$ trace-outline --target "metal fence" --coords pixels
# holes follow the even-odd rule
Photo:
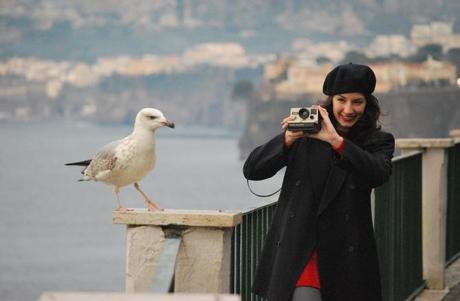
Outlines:
[[[380,258],[384,300],[404,300],[413,295],[423,288],[424,282],[422,278],[421,213],[421,186],[422,156],[420,152],[409,156],[402,156],[393,160],[394,164],[393,173],[389,182],[377,189],[375,195],[375,229]],[[266,205],[243,212],[243,222],[234,229],[232,240],[231,269],[231,293],[240,294],[243,301],[258,301],[263,299],[251,293],[251,287],[265,237],[276,209],[276,202],[272,202]]]
[[[422,178],[422,154],[419,152],[412,155],[399,157],[393,160],[393,173],[389,181],[375,190],[375,232],[380,260],[383,296],[383,300],[393,301],[406,300],[423,289],[424,284],[422,266]]]
[[[447,208],[446,231],[446,265],[448,265],[460,256],[460,142],[457,142],[454,146],[448,149],[448,176],[447,199]]]
[[[241,294],[242,301],[256,301],[263,300],[251,292],[251,286],[254,280],[255,271],[262,249],[266,234],[271,224],[277,205],[276,200],[265,205],[244,211],[242,223],[236,227],[233,232],[232,239],[231,270],[231,280],[230,289],[231,293]]]

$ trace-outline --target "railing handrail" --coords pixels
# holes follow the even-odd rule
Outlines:
[[[264,208],[268,207],[278,202],[278,200],[276,199],[271,199],[271,200],[261,204],[261,205],[254,206],[252,207],[248,207],[242,210],[241,213],[244,215],[249,214],[255,211],[260,210]]]
[[[402,160],[415,156],[422,154],[425,151],[421,150],[414,150],[414,151],[401,155],[398,156],[393,158],[392,161],[393,162],[401,161]]]

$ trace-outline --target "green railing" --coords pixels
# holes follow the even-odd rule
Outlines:
[[[275,200],[263,206],[247,210],[243,212],[243,218],[242,223],[235,228],[232,235],[231,273],[230,278],[231,283],[230,288],[231,293],[235,293],[241,295],[243,301],[263,300],[251,292],[251,286],[254,280],[255,271],[262,249],[266,234],[271,224],[277,205]]]
[[[422,156],[420,152],[412,155],[399,157],[394,159],[393,173],[389,182],[377,189],[375,193],[375,215],[376,235],[380,258],[384,300],[404,300],[420,291],[425,284],[422,278],[421,235],[421,184]],[[272,202],[266,205],[243,212],[243,222],[234,229],[232,240],[231,269],[231,293],[240,294],[243,301],[263,300],[251,292],[255,271],[266,235],[276,209],[276,202]]]
[[[422,222],[421,218],[422,202],[422,153],[418,152],[411,155],[398,157],[393,160],[393,173],[389,181],[375,190],[375,231],[381,268],[383,300],[390,301],[405,300],[421,291],[424,286],[422,267]]]
[[[446,232],[446,265],[448,265],[460,256],[460,143],[456,143],[454,146],[448,149],[448,176],[447,199],[447,209]]]

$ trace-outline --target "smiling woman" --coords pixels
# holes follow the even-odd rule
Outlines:
[[[377,99],[372,95],[376,82],[374,72],[367,66],[355,64],[338,65],[327,75],[322,90],[328,97],[323,106],[316,106],[322,118],[320,131],[312,134],[288,129],[289,116],[281,121],[284,132],[254,150],[244,164],[244,176],[250,180],[262,180],[270,177],[286,166],[286,170],[276,212],[264,246],[253,287],[255,293],[271,301],[377,301],[382,299],[378,258],[373,230],[370,200],[371,189],[387,181],[392,169],[391,159],[394,151],[394,139],[391,134],[381,131],[379,123],[380,109]]]

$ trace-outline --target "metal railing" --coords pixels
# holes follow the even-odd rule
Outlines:
[[[230,278],[230,292],[241,295],[242,300],[247,301],[258,301],[263,299],[255,295],[251,292],[251,288],[254,278],[257,264],[260,256],[267,232],[271,224],[277,205],[277,201],[272,201],[262,206],[243,211],[243,218],[242,223],[235,228],[232,235],[231,273]]]
[[[422,153],[418,152],[409,155],[397,157],[393,161],[393,173],[389,181],[375,190],[375,232],[380,260],[383,300],[393,301],[410,299],[424,288],[422,264]]]
[[[422,277],[421,214],[421,182],[422,156],[420,152],[409,155],[394,158],[393,174],[389,182],[376,190],[375,213],[376,236],[380,259],[384,300],[404,300],[420,291],[424,285]],[[256,268],[267,232],[269,228],[276,209],[276,202],[271,202],[266,205],[243,212],[243,222],[235,228],[232,238],[232,244],[230,286],[231,293],[240,294],[243,301],[258,301],[263,299],[253,294],[251,290]]]
[[[447,199],[446,235],[446,265],[448,265],[460,256],[460,142],[457,142],[454,146],[448,149],[448,176]]]

